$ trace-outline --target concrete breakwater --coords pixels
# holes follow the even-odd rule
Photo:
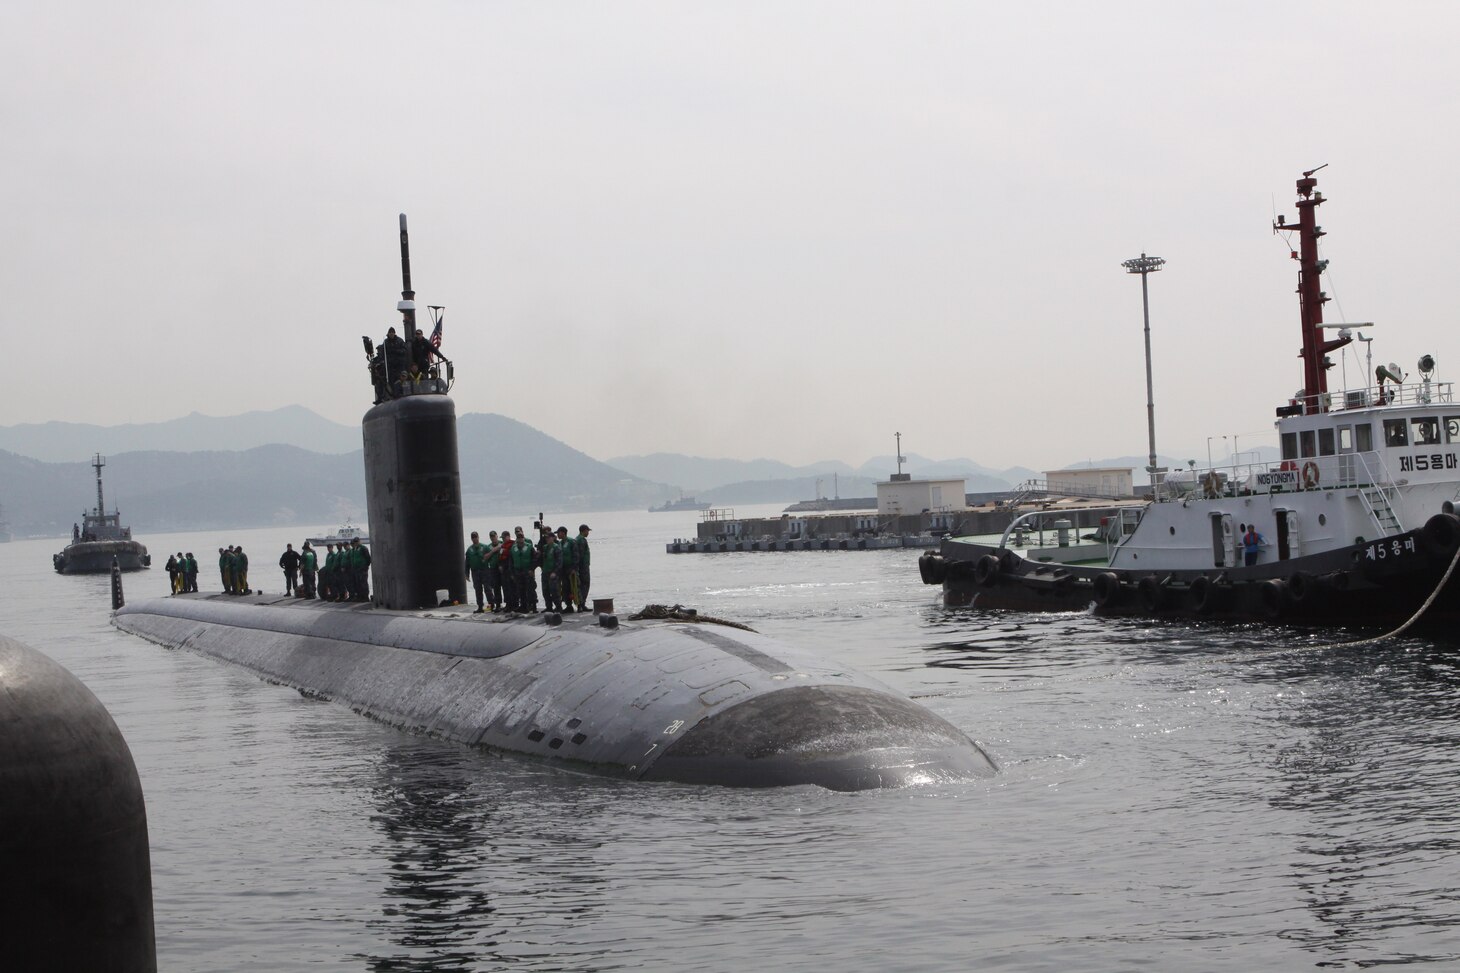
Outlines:
[[[823,538],[779,539],[772,537],[725,540],[676,539],[666,544],[666,552],[671,554],[692,553],[719,553],[753,551],[852,550],[869,550],[899,548],[932,548],[940,545],[942,538],[936,535],[863,536],[835,535]]]

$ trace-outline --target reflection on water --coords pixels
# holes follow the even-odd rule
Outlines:
[[[368,956],[368,968],[375,971],[474,970],[482,959],[501,959],[492,954],[499,932],[489,891],[482,882],[496,853],[492,805],[470,794],[472,780],[478,777],[480,757],[446,746],[403,745],[387,749],[379,756],[378,781],[370,793],[377,812],[371,819],[385,838],[380,927],[400,952],[394,956]]]
[[[167,652],[108,627],[106,579],[54,575],[49,542],[0,544],[0,629],[52,655],[81,676],[111,710],[134,752],[148,805],[160,965],[167,969],[350,970],[885,969],[1234,970],[1460,964],[1460,651],[1427,637],[1355,649],[1333,646],[1333,633],[1273,627],[947,610],[918,579],[915,551],[672,557],[662,541],[687,529],[658,514],[579,516],[595,526],[595,591],[614,596],[623,613],[648,602],[687,604],[872,674],[914,696],[988,747],[1002,768],[995,779],[855,796],[802,788],[752,792],[586,778],[395,731],[185,651]],[[267,558],[300,530],[145,538],[154,550],[207,550],[229,539]],[[161,593],[162,571],[127,576],[129,600]]]
[[[1360,649],[1338,649],[1296,662],[1284,659],[1243,674],[1247,678],[1305,687],[1278,716],[1287,727],[1271,757],[1280,783],[1269,799],[1273,807],[1294,813],[1305,822],[1287,865],[1315,924],[1287,931],[1286,937],[1331,960],[1365,965],[1387,961],[1398,937],[1437,944],[1460,927],[1460,917],[1438,905],[1460,901],[1460,870],[1453,867],[1460,845],[1455,825],[1454,788],[1460,777],[1460,667],[1450,649],[1413,639]],[[1441,953],[1407,949],[1408,962],[1460,959],[1452,945]]]

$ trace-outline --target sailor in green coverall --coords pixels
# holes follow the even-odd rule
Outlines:
[[[477,606],[474,613],[484,613],[484,589],[488,588],[487,577],[490,548],[481,542],[479,532],[473,531],[471,535],[472,544],[465,551],[465,571],[473,585]]]
[[[585,524],[581,524],[579,535],[574,539],[577,546],[577,569],[579,584],[579,589],[577,595],[577,607],[580,612],[585,610],[590,584],[590,554],[588,538],[591,528]]]
[[[307,540],[301,550],[301,562],[302,580],[299,592],[299,597],[313,599],[315,595],[318,561],[316,553]]]
[[[562,549],[551,531],[544,529],[538,547],[541,565],[541,582],[545,609],[549,611],[562,611],[561,586],[563,562]]]
[[[562,558],[562,566],[559,579],[559,596],[563,606],[562,610],[568,613],[576,612],[577,594],[579,589],[578,568],[578,552],[576,542],[568,538],[567,527],[560,526],[556,532],[556,539]]]
[[[368,550],[356,536],[352,541],[348,551],[351,581],[350,600],[369,601],[369,568],[372,561]]]
[[[522,613],[535,613],[537,603],[536,590],[533,572],[535,550],[532,542],[525,537],[522,529],[519,525],[514,530],[513,544],[509,556],[511,571],[513,577],[515,602],[509,606],[510,610]]]

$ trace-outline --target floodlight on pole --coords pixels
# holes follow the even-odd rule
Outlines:
[[[1148,292],[1147,279],[1149,273],[1159,271],[1165,263],[1163,258],[1146,256],[1143,252],[1140,257],[1124,261],[1122,265],[1130,274],[1140,274],[1142,282],[1147,392],[1149,459],[1148,468],[1153,494],[1159,495],[1157,479],[1157,472],[1165,472],[1157,468],[1154,426],[1154,412]]]

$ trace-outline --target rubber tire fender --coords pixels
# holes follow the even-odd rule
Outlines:
[[[1137,586],[1142,602],[1148,610],[1153,612],[1160,611],[1164,605],[1166,592],[1159,578],[1152,574],[1141,579]]]
[[[1092,591],[1094,603],[1101,608],[1108,608],[1113,607],[1119,603],[1123,595],[1119,576],[1113,572],[1107,571],[1096,575],[1092,583]]]
[[[1319,579],[1309,572],[1299,571],[1292,575],[1287,584],[1288,592],[1293,602],[1297,604],[1302,604],[1310,602],[1315,599],[1319,592],[1320,584]]]
[[[1209,613],[1214,607],[1214,584],[1210,578],[1204,575],[1193,580],[1188,589],[1188,598],[1191,608],[1201,614]]]
[[[920,575],[924,584],[942,584],[948,575],[948,563],[941,555],[926,553],[918,558]]]
[[[1421,530],[1421,540],[1426,550],[1437,559],[1449,559],[1453,554],[1456,546],[1460,541],[1460,517],[1452,513],[1440,513],[1433,516],[1426,522]]]
[[[1281,579],[1270,579],[1257,583],[1257,601],[1262,611],[1267,617],[1275,619],[1281,617],[1286,606],[1287,600],[1287,587]]]
[[[983,587],[990,588],[998,584],[1000,572],[1000,565],[999,560],[995,555],[986,554],[976,562],[974,575],[976,583]]]

